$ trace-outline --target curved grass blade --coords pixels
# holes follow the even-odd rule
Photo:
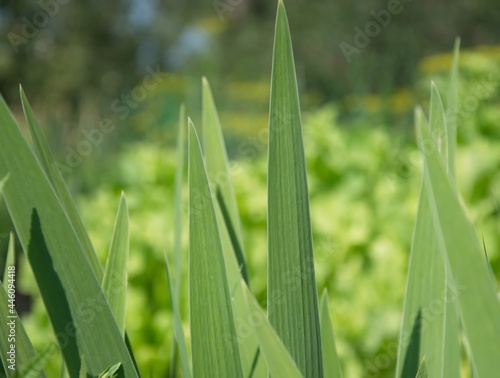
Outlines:
[[[50,182],[50,183],[68,218],[85,252],[98,279],[101,280],[103,271],[97,255],[93,247],[89,236],[67,186],[59,170],[48,145],[25,94],[21,86],[20,88],[21,100],[25,116],[34,144],[36,154],[41,165]]]
[[[178,303],[178,298],[173,288],[167,256],[165,252],[165,264],[167,279],[168,281],[169,293],[171,300],[172,311],[173,313],[174,331],[176,343],[178,347],[182,370],[183,374],[183,378],[189,378],[191,377],[188,352],[187,350],[180,312]]]
[[[124,193],[122,193],[117,213],[109,251],[106,263],[102,286],[112,312],[122,335],[125,333],[126,307],[127,281],[127,266],[129,251],[129,219],[127,202]]]
[[[262,310],[250,291],[247,286],[243,284],[243,289],[246,305],[248,309],[249,317],[249,324],[254,330],[259,341],[261,353],[265,359],[271,376],[274,377],[300,378],[303,376],[287,349],[273,327],[266,318],[266,314]]]
[[[44,172],[26,142],[2,98],[0,96],[0,121],[2,138],[0,138],[0,177],[10,172],[10,178],[4,189],[4,199],[24,250],[28,257],[55,333],[60,332],[68,338],[58,338],[71,377],[78,376],[81,364],[80,355],[84,356],[91,374],[98,374],[111,365],[121,361],[124,367],[124,377],[136,377],[137,373],[103,293],[99,282],[85,252],[54,191]]]
[[[203,92],[203,104],[202,108],[203,126],[203,143],[207,172],[212,191],[216,194],[219,207],[223,216],[223,220],[229,234],[234,252],[238,262],[238,266],[245,281],[249,286],[249,277],[248,270],[243,243],[241,222],[235,195],[229,171],[229,164],[220,122],[211,90],[207,79],[203,78],[202,82]]]
[[[330,314],[327,289],[325,288],[322,295],[320,305],[321,312],[320,316],[322,336],[322,346],[323,360],[324,378],[342,378],[342,372],[335,342],[335,337]]]
[[[228,287],[225,264],[212,195],[209,184],[198,138],[193,124],[189,121],[189,247],[190,313],[192,349],[193,377],[243,377],[238,345],[231,345],[225,342],[226,337],[232,338],[236,337],[231,300]]]
[[[317,292],[315,280],[313,251],[306,171],[302,138],[301,118],[294,61],[288,23],[283,2],[279,1],[276,20],[271,87],[269,134],[268,205],[268,315],[270,321],[302,372],[307,377],[323,376],[320,325]],[[273,299],[278,294],[282,295],[282,300]]]
[[[491,284],[481,247],[471,223],[467,217],[457,193],[455,186],[446,173],[447,168],[446,161],[433,149],[424,150],[424,140],[431,140],[430,131],[425,122],[420,122],[419,135],[419,143],[425,154],[425,159],[428,169],[425,176],[425,184],[428,188],[430,203],[437,229],[441,237],[441,243],[445,246],[452,274],[458,289],[457,297],[463,326],[469,346],[471,356],[478,375],[482,377],[494,377],[500,369],[500,345],[498,341],[500,337],[500,304],[495,291]]]

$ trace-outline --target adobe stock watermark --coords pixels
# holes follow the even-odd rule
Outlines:
[[[83,138],[74,147],[66,146],[66,154],[64,164],[58,162],[57,165],[62,175],[70,173],[82,163],[84,159],[90,156],[93,152],[103,141],[107,135],[113,132],[116,128],[116,124],[112,117],[106,117],[101,119],[97,127],[90,129],[86,129],[82,130]],[[165,80],[170,74],[161,72],[159,64],[153,69],[150,65],[146,67],[147,74],[143,79],[141,83],[136,86],[127,94],[123,94],[112,102],[110,108],[111,112],[120,120],[124,120],[129,116],[133,109],[136,109],[146,98],[149,92],[153,90]]]
[[[47,25],[52,18],[56,17],[60,10],[61,5],[65,5],[69,3],[70,0],[39,0],[37,3],[40,9],[34,13],[31,17],[23,17],[20,19],[20,23],[16,23],[8,34],[7,37],[13,49],[16,53],[19,52],[20,48],[25,46],[37,36],[40,30],[47,26]]]
[[[373,10],[369,12],[372,17],[372,19],[365,24],[363,28],[357,26],[353,28],[355,33],[353,39],[353,45],[343,41],[339,45],[339,46],[344,56],[348,63],[351,63],[353,54],[358,54],[370,44],[371,40],[379,35],[383,29],[387,27],[391,22],[393,16],[403,12],[404,6],[400,0],[389,0],[387,3],[386,8],[378,11]],[[413,0],[405,0],[410,2]]]

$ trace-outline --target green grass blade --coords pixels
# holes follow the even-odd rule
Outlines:
[[[180,108],[178,131],[176,147],[176,167],[174,189],[174,282],[174,289],[177,298],[180,298],[180,290],[182,274],[182,231],[183,209],[183,198],[182,193],[184,178],[185,154],[186,154],[185,145],[185,133],[187,120],[185,107],[183,103]]]
[[[99,375],[99,378],[112,378],[117,377],[118,373],[119,368],[120,370],[121,364],[122,363],[118,363],[116,364],[111,366],[104,371]]]
[[[250,315],[248,321],[249,325],[253,328],[258,338],[261,352],[266,361],[271,376],[276,377],[299,378],[303,376],[287,349],[278,335],[267,319],[265,314],[245,284],[243,290],[247,308]]]
[[[127,202],[124,193],[122,193],[117,213],[109,251],[106,263],[103,281],[103,290],[121,333],[124,335],[125,331],[126,309],[127,279],[127,267],[129,251],[129,219]]]
[[[458,99],[458,86],[459,74],[458,70],[460,43],[460,38],[455,39],[453,60],[450,75],[450,79],[446,110],[446,120],[448,140],[448,171],[450,176],[454,180],[456,176],[456,155],[457,145],[458,113],[457,109]],[[445,321],[446,327],[445,333],[444,360],[443,365],[446,366],[447,375],[451,377],[460,377],[460,366],[462,358],[461,353],[461,334],[459,314],[459,308],[455,300],[446,302],[446,317]],[[457,287],[454,283],[450,266],[447,263],[447,290]],[[446,296],[454,295],[450,291]]]
[[[223,220],[230,236],[232,245],[243,277],[246,283],[249,284],[249,277],[243,243],[241,222],[235,195],[229,170],[229,164],[220,122],[211,90],[207,80],[204,77],[202,82],[203,92],[202,110],[203,124],[203,141],[204,153],[208,175],[212,190],[216,195],[218,204],[221,210],[223,216]]]
[[[10,172],[10,177],[3,190],[4,199],[23,248],[27,255],[48,314],[55,332],[68,337],[58,339],[70,374],[73,378],[78,375],[81,363],[80,356],[84,354],[90,374],[98,374],[111,365],[121,361],[124,367],[123,371],[126,377],[136,377],[137,374],[128,351],[105,298],[98,280],[81,245],[80,241],[68,219],[46,175],[28,145],[2,98],[0,98],[0,121],[2,137],[0,141],[0,178]],[[78,330],[75,335],[72,330],[73,326]]]
[[[43,370],[48,360],[50,360],[57,350],[57,346],[52,343],[47,346],[39,355],[33,357],[31,361],[22,368],[18,376],[25,378],[38,378],[42,373],[43,375]]]
[[[321,299],[320,307],[321,311],[320,317],[322,336],[322,346],[323,360],[324,378],[342,378],[342,372],[339,358],[337,352],[335,341],[335,337],[330,314],[327,289],[324,289]]]
[[[304,375],[310,377],[317,377],[323,375],[318,301],[314,269],[314,262],[305,160],[304,155],[300,109],[291,41],[288,23],[283,3],[281,0],[278,5],[274,46],[271,88],[269,136],[268,203],[268,313],[270,321]],[[284,297],[279,301],[273,299],[278,293]]]
[[[219,234],[213,199],[209,184],[198,138],[194,126],[190,121],[189,144],[189,248],[190,312],[192,351],[193,376],[200,377],[242,377],[242,369],[238,346],[229,344],[224,341],[226,337],[235,338],[236,334],[221,241]]]
[[[427,378],[428,376],[427,365],[425,355],[422,360],[415,378]]]
[[[449,170],[452,177],[455,177],[456,173],[456,159],[457,137],[457,131],[458,125],[457,121],[458,114],[457,110],[458,98],[458,68],[460,45],[460,37],[455,39],[453,59],[450,75],[450,79],[446,113],[447,114],[448,142],[448,160]]]
[[[176,343],[178,347],[182,370],[184,378],[190,378],[191,376],[189,362],[189,357],[185,341],[185,337],[183,329],[181,317],[178,302],[178,297],[176,297],[176,294],[172,285],[172,281],[169,267],[168,260],[166,253],[165,254],[165,265],[170,297],[171,299],[172,312],[173,312],[174,331]]]
[[[495,377],[500,369],[500,345],[498,341],[500,337],[500,304],[495,291],[491,284],[482,249],[473,227],[464,210],[453,183],[448,177],[446,172],[447,168],[446,162],[440,154],[436,153],[436,149],[429,148],[425,149],[423,141],[432,140],[430,130],[425,122],[420,122],[419,143],[425,154],[425,158],[428,168],[425,177],[425,184],[429,191],[430,204],[437,225],[437,229],[442,238],[442,242],[446,249],[450,266],[457,288],[457,297],[463,326],[470,349],[471,356],[479,376],[484,377]]]
[[[253,368],[254,376],[263,376],[267,374],[265,363],[262,359],[258,358],[255,367],[254,362],[258,347],[258,342],[255,334],[249,334],[247,327],[248,313],[245,303],[241,283],[241,277],[248,283],[249,279],[247,266],[243,248],[241,232],[241,224],[235,196],[229,172],[229,166],[220,123],[215,104],[208,82],[204,77],[203,82],[203,139],[206,165],[212,191],[216,193],[218,199],[215,207],[224,254],[229,287],[232,299],[233,314],[238,338],[234,340],[227,338],[226,342],[239,345],[241,359],[244,377],[248,377]]]
[[[433,81],[431,84],[431,105],[429,119],[429,123],[431,127],[432,135],[435,139],[437,143],[438,149],[447,160],[448,154],[448,131],[444,109],[441,97],[436,85]]]
[[[98,279],[102,280],[102,268],[96,253],[92,245],[91,241],[68,188],[59,170],[44,136],[34,114],[25,94],[22,88],[20,88],[21,99],[25,116],[33,141],[37,157],[55,192],[85,252]]]
[[[174,232],[173,239],[174,277],[172,281],[174,286],[170,289],[176,296],[177,300],[180,298],[182,277],[182,242],[183,202],[182,190],[184,181],[185,149],[185,132],[187,120],[186,115],[185,105],[181,103],[179,114],[178,132],[176,144],[176,166],[174,188]],[[176,337],[172,337],[172,350],[170,372],[170,377],[176,377],[177,363],[177,350]]]
[[[428,189],[422,180],[417,216],[413,238],[409,265],[402,326],[398,352],[397,377],[415,376],[422,359],[426,355],[427,367],[431,376],[442,376],[446,368],[449,377],[453,377],[460,363],[459,356],[455,353],[459,337],[458,320],[455,303],[457,298],[449,293],[450,288],[455,287],[448,270],[445,251],[439,240],[439,236],[436,232],[436,224],[430,206]],[[431,117],[432,140],[427,141],[427,146],[441,145],[440,153],[446,159],[447,143],[445,114],[436,85],[432,84],[431,97]],[[425,121],[419,111],[416,116],[417,129]]]

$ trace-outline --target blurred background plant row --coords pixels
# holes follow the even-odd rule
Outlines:
[[[173,187],[175,166],[174,141],[179,105],[184,100],[195,121],[200,119],[201,74],[211,78],[233,166],[233,180],[243,222],[244,236],[253,289],[263,305],[266,299],[265,275],[254,273],[266,271],[266,164],[269,80],[275,3],[264,1],[172,2],[138,1],[95,2],[55,1],[59,7],[35,36],[13,48],[9,33],[23,36],[23,27],[41,9],[37,2],[7,0],[0,5],[0,90],[23,125],[17,85],[22,81],[59,161],[66,165],[70,149],[82,159],[65,177],[76,195],[97,252],[104,263],[121,190],[125,191],[129,202],[131,229],[127,330],[144,375],[166,376],[170,357],[172,323],[163,268],[163,249],[172,250]],[[418,103],[427,108],[431,79],[445,92],[454,36],[462,36],[460,71],[458,131],[458,184],[496,275],[500,274],[500,226],[498,199],[500,195],[500,49],[497,30],[500,14],[492,1],[434,2],[426,1],[404,3],[404,9],[348,64],[339,47],[340,42],[353,43],[354,27],[362,28],[372,17],[369,12],[386,8],[386,2],[287,2],[304,113],[304,131],[319,291],[327,285],[330,295],[338,347],[346,376],[393,376],[396,360],[395,344],[400,326],[408,256],[417,205],[422,163],[416,147],[412,122],[413,106]],[[37,351],[49,344],[50,326],[34,283],[26,279],[28,265],[20,258],[19,310]],[[105,118],[116,127],[96,144],[86,135],[99,128]],[[52,377],[61,368],[57,357],[49,361],[47,372]],[[10,228],[4,207],[0,211],[1,230]],[[79,143],[90,140],[91,152],[79,153]],[[0,235],[0,253],[5,253],[8,233]],[[157,82],[151,81],[151,71],[161,71]],[[187,315],[187,301],[182,299],[182,312]]]

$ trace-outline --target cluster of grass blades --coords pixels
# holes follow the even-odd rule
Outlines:
[[[299,101],[290,33],[284,6],[280,0],[277,13],[270,96],[268,198],[268,290],[267,315],[253,296],[245,254],[242,229],[219,118],[208,82],[203,79],[203,137],[201,143],[194,125],[181,107],[179,126],[175,188],[175,241],[172,253],[164,253],[173,317],[173,347],[171,376],[244,378],[251,377],[342,377],[326,290],[319,301],[315,280],[314,258]],[[106,265],[102,268],[78,212],[25,96],[21,90],[21,99],[33,143],[29,145],[4,102],[0,99],[0,193],[6,204],[25,255],[30,265],[58,342],[37,354],[19,318],[16,324],[16,371],[9,369],[8,327],[4,321],[9,314],[7,285],[0,288],[0,334],[1,370],[7,377],[42,376],[45,362],[59,351],[64,359],[63,370],[71,377],[139,377],[140,373],[126,333],[126,301],[129,234],[127,204],[124,194],[120,200]],[[431,89],[431,105],[429,122],[418,108],[415,116],[419,145],[424,155],[424,171],[410,260],[396,372],[396,377],[460,377],[462,360],[469,360],[475,377],[496,377],[500,369],[500,308],[496,287],[480,244],[463,208],[455,182],[456,121],[458,66],[458,47],[456,43],[446,111],[435,84]],[[182,190],[186,155],[188,163],[189,199],[189,298],[190,350],[186,339],[179,306],[182,265],[181,245],[183,206]],[[13,265],[13,240],[11,236],[7,265]]]

